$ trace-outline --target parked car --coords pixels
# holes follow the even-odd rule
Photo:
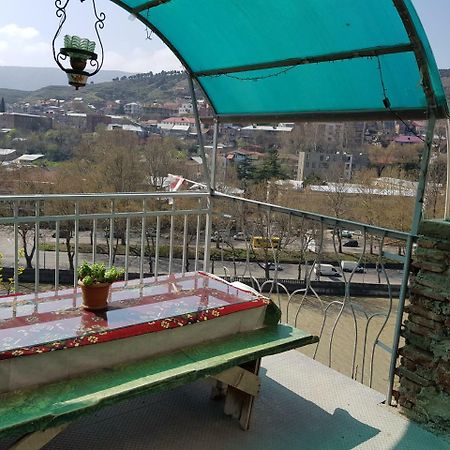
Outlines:
[[[237,232],[233,237],[234,240],[241,241],[246,241],[246,236],[244,232]]]
[[[358,247],[359,245],[358,241],[353,239],[348,241],[343,244],[344,247]]]
[[[316,263],[313,269],[316,275],[319,276],[333,276],[340,277],[341,275],[337,269],[333,266],[330,264],[320,264]]]
[[[273,270],[282,271],[283,269],[283,267],[279,264],[277,264],[273,262],[269,262],[263,266],[264,268],[268,267],[269,270]]]
[[[366,271],[364,267],[359,265],[357,262],[353,261],[341,261],[341,267],[344,272],[350,272],[361,273],[365,273]]]
[[[352,238],[352,233],[348,230],[342,230],[341,235],[344,238]]]
[[[69,231],[65,230],[59,230],[59,238],[61,239],[65,239],[70,237],[71,238],[73,237],[73,233]],[[55,231],[52,235],[53,238],[56,238],[56,233]]]

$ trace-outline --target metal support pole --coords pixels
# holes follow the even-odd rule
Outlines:
[[[192,102],[195,121],[197,133],[200,155],[202,160],[203,172],[206,186],[209,192],[211,189],[210,182],[211,178],[208,167],[205,150],[202,132],[201,131],[201,126],[198,109],[194,86],[191,76],[189,76],[188,79]]]
[[[208,192],[211,194],[211,176],[208,167],[201,128],[197,103],[192,77],[189,75],[188,79],[192,102],[197,132],[200,154],[202,159],[203,173]],[[210,261],[210,253],[212,226],[212,206],[211,195],[206,200],[207,205],[206,205],[208,212],[206,216],[205,232],[204,253],[203,269],[206,273],[209,271]]]
[[[450,220],[450,119],[447,119],[446,133],[447,135],[447,178],[446,191],[445,214],[444,219],[446,220]]]
[[[402,324],[405,301],[408,288],[409,274],[412,252],[413,243],[414,239],[417,235],[422,218],[425,192],[429,161],[431,154],[436,119],[434,115],[429,116],[425,146],[422,154],[420,175],[417,189],[413,220],[412,219],[411,231],[407,239],[406,248],[405,261],[403,269],[402,283],[399,298],[393,341],[389,373],[389,382],[387,394],[387,404],[391,405],[394,379],[400,336],[400,329]]]
[[[218,136],[218,129],[219,127],[217,119],[216,120],[215,118],[214,123],[213,145],[211,156],[211,187],[212,191],[215,191],[216,187],[216,170],[217,158]]]

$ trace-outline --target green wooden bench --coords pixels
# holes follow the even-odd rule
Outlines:
[[[289,350],[317,342],[317,337],[286,325],[271,325],[261,329],[240,334],[180,350],[143,361],[119,366],[79,377],[28,390],[18,391],[0,395],[0,440],[12,437],[22,437],[10,448],[17,449],[34,449],[41,448],[73,421],[84,415],[96,411],[105,406],[143,394],[170,389],[206,377],[216,378],[216,385],[213,389],[213,398],[222,397],[226,392],[225,412],[239,419],[242,427],[248,429],[253,401],[259,390],[258,368],[261,357]]]

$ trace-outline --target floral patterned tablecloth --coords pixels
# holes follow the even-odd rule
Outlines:
[[[201,272],[177,274],[145,279],[114,283],[107,310],[100,312],[87,311],[81,308],[81,292],[79,288],[0,298],[0,360],[93,344],[174,328],[213,319],[239,311],[266,306],[269,300],[249,290],[238,288],[212,275]]]

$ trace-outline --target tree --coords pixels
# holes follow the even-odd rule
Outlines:
[[[0,102],[0,113],[2,113],[6,112],[6,107],[4,98],[2,97],[1,101]]]
[[[268,157],[264,159],[264,160],[261,166],[257,168],[254,178],[259,181],[267,181],[273,179],[280,179],[286,177],[282,169],[280,164],[278,150],[273,146],[268,153]]]
[[[425,205],[427,216],[432,218],[443,217],[443,201],[439,201],[445,199],[445,189],[447,173],[447,166],[446,155],[442,154],[434,154],[430,161],[428,176],[428,180],[426,192],[426,198]]]
[[[241,162],[237,164],[237,173],[238,179],[242,182],[244,190],[246,190],[248,185],[249,181],[254,179],[255,174],[256,170],[250,158],[246,157]]]
[[[169,173],[176,173],[178,168],[177,159],[180,155],[180,153],[177,149],[175,140],[170,138],[150,137],[146,142],[142,148],[143,166],[146,181],[156,190],[161,190]]]

